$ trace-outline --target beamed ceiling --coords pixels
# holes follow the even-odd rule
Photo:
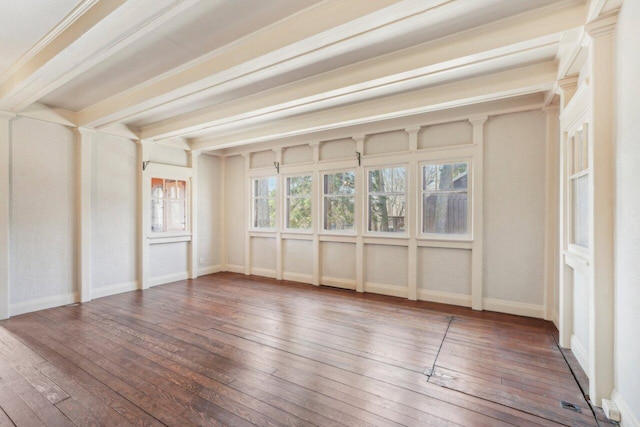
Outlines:
[[[512,98],[543,104],[552,99],[557,79],[574,72],[584,45],[584,23],[614,6],[615,0],[117,0],[0,0],[0,110],[126,136],[199,150],[210,151],[429,112]]]

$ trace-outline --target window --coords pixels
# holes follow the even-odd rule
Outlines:
[[[152,200],[151,219],[151,232],[174,232],[187,231],[187,180],[180,180],[157,178],[152,178],[151,193]]]
[[[355,174],[352,170],[348,172],[340,172],[325,174],[323,178],[323,205],[324,209],[323,214],[323,226],[324,230],[337,231],[350,231],[354,229],[355,206]]]
[[[312,178],[309,174],[304,176],[286,177],[285,208],[285,229],[307,230],[311,229],[312,225],[311,195],[312,191]]]
[[[275,177],[253,179],[253,220],[252,222],[253,228],[272,229],[276,227],[276,190],[277,182]]]
[[[571,195],[571,205],[570,209],[571,213],[571,243],[585,248],[589,248],[589,232],[588,227],[590,210],[589,187],[588,142],[586,136],[586,123],[584,129],[575,133],[575,136],[569,140],[570,159],[569,172],[569,184]]]
[[[422,169],[422,232],[426,234],[455,234],[462,235],[468,233],[468,163],[450,163],[446,164],[436,164],[424,165]]]
[[[369,170],[368,175],[368,230],[375,232],[405,232],[406,198],[406,167],[391,168]]]

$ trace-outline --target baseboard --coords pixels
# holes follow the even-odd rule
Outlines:
[[[113,285],[111,285],[94,289],[92,289],[91,293],[92,299],[95,299],[109,296],[132,291],[139,289],[138,281],[132,281]]]
[[[149,280],[149,287],[157,286],[165,284],[189,279],[189,274],[187,270],[183,272],[168,275],[151,278]]]
[[[283,274],[283,278],[284,280],[296,282],[308,284],[313,284],[313,276],[308,274],[294,273],[288,272],[284,272]]]
[[[245,273],[245,268],[243,265],[239,265],[227,264],[226,269],[225,267],[224,271],[229,272],[243,274]]]
[[[589,360],[587,351],[585,350],[583,346],[580,342],[575,335],[572,335],[570,340],[571,350],[580,365],[584,371],[584,372],[588,372],[588,362]]]
[[[621,414],[621,420],[620,427],[640,427],[640,421],[636,415],[632,411],[630,406],[626,402],[618,391],[614,389],[611,398],[616,404]]]
[[[276,271],[273,269],[255,268],[251,268],[250,273],[251,271],[251,275],[255,275],[270,278],[276,278]]]
[[[319,282],[323,285],[341,288],[345,289],[356,290],[356,281],[353,279],[347,279],[331,277],[327,276],[322,276]]]
[[[454,305],[466,307],[471,307],[472,300],[470,295],[459,294],[447,292],[431,290],[421,289],[417,289],[417,296],[418,300],[425,301]]]
[[[533,304],[496,299],[488,298],[483,298],[483,309],[485,310],[498,312],[529,317],[540,318],[544,319],[544,306],[542,305]]]
[[[215,266],[202,267],[198,269],[198,276],[202,276],[210,274],[218,273],[218,272],[222,271],[222,269],[220,265],[213,265]]]
[[[365,282],[364,287],[364,291],[367,292],[385,295],[390,296],[406,298],[408,297],[408,290],[406,286],[398,286],[386,284],[371,282]]]
[[[553,310],[552,314],[552,318],[551,320],[558,330],[559,330],[559,313],[555,310]]]
[[[79,293],[77,292],[70,293],[35,299],[14,304],[9,305],[9,315],[14,316],[47,309],[66,305],[76,303],[80,301]]]

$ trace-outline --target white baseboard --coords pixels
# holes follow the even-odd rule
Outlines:
[[[447,292],[431,290],[421,289],[417,289],[417,296],[418,300],[454,305],[466,307],[471,307],[471,296],[469,295],[459,294]]]
[[[498,312],[529,317],[540,318],[544,319],[544,306],[535,304],[526,303],[495,299],[489,298],[483,298],[483,309],[485,310]]]
[[[580,365],[585,372],[588,372],[588,367],[589,357],[587,352],[584,347],[580,342],[575,335],[572,335],[570,340],[571,350]]]
[[[28,313],[47,309],[66,305],[76,303],[80,301],[79,293],[77,292],[70,293],[41,298],[22,302],[10,305],[9,310],[10,317]]]
[[[284,272],[283,275],[283,279],[288,281],[292,281],[302,283],[309,284],[313,284],[313,276],[309,274],[294,273],[288,272]]]
[[[250,269],[251,275],[255,275],[263,277],[272,278],[276,279],[276,270],[272,269],[257,268],[253,267]]]
[[[202,276],[210,274],[218,273],[218,272],[222,271],[222,269],[220,265],[213,265],[215,266],[202,267],[198,268],[198,276]]]
[[[552,317],[551,320],[558,330],[559,330],[559,313],[554,309],[552,313]]]
[[[614,388],[611,398],[615,403],[620,411],[621,415],[621,420],[620,427],[640,427],[640,419],[636,416],[640,415],[640,411],[638,414],[633,413],[630,407],[619,392]]]
[[[224,271],[229,272],[243,274],[245,273],[245,268],[243,265],[239,265],[227,264],[226,269],[225,267]]]
[[[111,285],[94,289],[91,290],[92,299],[95,299],[109,296],[132,291],[139,289],[138,281],[133,281],[112,285]]]
[[[323,285],[341,288],[345,289],[356,290],[356,281],[353,279],[347,279],[324,276],[320,278],[320,283]]]
[[[406,298],[408,297],[408,288],[405,286],[399,286],[379,283],[371,282],[364,282],[364,291],[367,292],[385,295],[390,296]]]
[[[179,281],[188,279],[189,275],[188,270],[183,272],[177,273],[163,276],[155,277],[149,279],[149,287],[157,286],[165,284]]]

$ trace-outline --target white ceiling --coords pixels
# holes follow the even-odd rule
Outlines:
[[[386,111],[382,116],[429,110],[434,105],[463,105],[548,91],[556,80],[549,70],[563,66],[563,57],[571,56],[593,0],[113,0],[0,0],[0,109],[30,115],[64,117],[64,122],[110,132],[125,129],[128,136],[158,140],[183,137],[196,149],[216,149],[215,138],[240,144],[250,128],[254,139],[268,140],[280,125],[298,129],[292,121],[326,124],[335,113],[357,104],[362,111]],[[481,96],[469,90],[468,83],[484,77],[488,91]],[[413,107],[392,112],[384,100],[393,98]],[[455,88],[444,100],[439,87]],[[422,101],[413,99],[418,92],[426,95]],[[612,0],[599,1],[601,9]],[[358,124],[368,117],[357,117]]]

